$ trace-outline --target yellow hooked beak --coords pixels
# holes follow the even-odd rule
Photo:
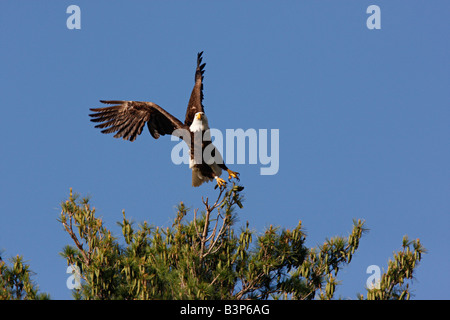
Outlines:
[[[197,119],[200,120],[202,119],[202,114],[200,113],[199,112],[196,116]]]

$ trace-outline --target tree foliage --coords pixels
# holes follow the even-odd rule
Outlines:
[[[304,299],[334,299],[339,270],[350,262],[358,247],[361,237],[367,231],[362,220],[353,221],[353,227],[347,238],[338,236],[327,239],[322,245],[309,249],[305,244],[306,235],[301,220],[293,230],[271,226],[260,235],[249,228],[249,223],[237,230],[235,225],[237,216],[236,209],[242,207],[242,186],[234,185],[220,189],[214,202],[202,198],[204,208],[191,211],[180,202],[172,227],[162,228],[151,226],[146,221],[137,226],[128,219],[124,212],[120,225],[122,233],[119,238],[115,236],[104,225],[87,198],[81,198],[70,191],[69,199],[62,203],[60,221],[74,244],[67,245],[61,254],[69,265],[77,266],[80,271],[81,287],[72,291],[76,299]],[[410,299],[409,285],[404,282],[410,280],[425,250],[418,240],[410,241],[405,238],[402,250],[394,255],[394,260],[389,262],[388,270],[382,275],[379,288],[367,288],[367,299]]]
[[[21,256],[17,255],[11,259],[12,266],[8,266],[0,257],[0,300],[42,300],[50,298],[48,294],[42,293],[38,293],[38,286],[33,282],[32,277],[33,274],[29,265],[25,262]]]
[[[418,263],[422,259],[422,254],[426,252],[425,248],[421,244],[419,239],[410,241],[407,236],[404,236],[402,244],[402,250],[394,254],[394,260],[389,260],[387,271],[383,273],[378,283],[371,288],[368,288],[367,297],[368,300],[409,300],[411,295],[409,284],[405,281],[413,279],[414,270]],[[360,299],[364,298],[361,294]]]

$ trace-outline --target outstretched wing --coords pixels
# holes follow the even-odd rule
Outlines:
[[[187,109],[185,121],[185,125],[190,126],[193,121],[195,113],[200,112],[205,112],[202,104],[203,98],[203,78],[205,63],[202,64],[202,57],[203,51],[197,54],[197,66],[195,74],[195,84],[191,94]]]
[[[149,102],[112,100],[108,101],[100,100],[100,102],[107,104],[114,104],[114,106],[99,108],[91,108],[90,110],[96,112],[89,115],[92,122],[101,122],[94,127],[103,129],[101,132],[106,134],[115,132],[114,138],[122,138],[125,140],[134,141],[141,133],[146,123],[149,131],[153,138],[158,139],[160,135],[171,134],[176,129],[185,128],[184,124],[155,103]]]

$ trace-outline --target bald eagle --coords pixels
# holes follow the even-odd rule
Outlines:
[[[211,142],[208,120],[204,112],[203,99],[203,78],[205,63],[202,64],[202,51],[197,56],[197,65],[195,73],[195,83],[189,100],[184,123],[156,104],[152,102],[115,100],[100,100],[101,103],[108,104],[113,106],[89,109],[95,113],[89,114],[92,122],[100,122],[94,127],[103,129],[102,134],[115,133],[114,138],[122,138],[129,141],[133,141],[141,134],[145,123],[153,139],[157,139],[162,135],[173,135],[182,139],[188,144],[190,151],[190,157],[189,166],[192,171],[192,186],[196,187],[205,182],[216,180],[218,187],[223,187],[227,184],[224,179],[220,178],[223,169],[229,173],[228,179],[234,178],[239,179],[239,173],[232,171],[226,166],[220,153]],[[181,134],[183,132],[188,134]]]

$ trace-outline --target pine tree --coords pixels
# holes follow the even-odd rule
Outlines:
[[[5,261],[4,262],[0,256],[0,300],[46,300],[50,298],[49,294],[42,293],[38,293],[38,287],[32,280],[33,273],[30,269],[30,265],[25,262],[22,256],[17,255],[17,256],[10,259],[13,266],[8,266]]]
[[[339,270],[349,264],[359,245],[361,237],[367,231],[362,220],[353,221],[353,227],[348,237],[332,237],[319,246],[309,249],[305,244],[306,235],[301,220],[294,229],[284,229],[272,226],[259,235],[249,227],[249,223],[237,230],[235,225],[237,216],[236,209],[242,207],[242,186],[234,184],[226,188],[220,189],[214,202],[203,199],[203,212],[196,209],[192,212],[180,202],[172,227],[162,228],[150,226],[146,221],[136,227],[126,216],[124,211],[120,225],[122,233],[119,240],[106,228],[101,218],[96,217],[95,210],[87,198],[81,198],[70,190],[69,199],[62,203],[60,221],[74,243],[65,247],[61,255],[80,272],[80,287],[72,290],[75,299],[275,299],[334,299]],[[367,299],[410,299],[410,292],[408,281],[413,278],[413,274],[425,250],[418,239],[411,241],[404,237],[402,251],[396,253],[387,270],[381,277],[379,286],[367,289]]]

